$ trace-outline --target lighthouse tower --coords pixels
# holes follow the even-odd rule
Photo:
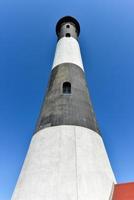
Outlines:
[[[85,74],[81,56],[78,38],[80,31],[80,27],[78,21],[72,17],[66,16],[59,20],[56,26],[56,31],[58,39],[51,75],[45,99],[43,103],[36,129],[36,131],[32,138],[30,146],[12,198],[12,200],[110,200],[112,196],[115,180],[103,142],[96,121],[88,91],[85,79]]]

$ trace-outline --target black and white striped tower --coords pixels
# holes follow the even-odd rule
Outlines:
[[[101,136],[99,132],[89,96],[85,78],[84,69],[81,56],[78,40],[80,29],[79,23],[73,17],[67,16],[59,20],[56,27],[56,31],[58,38],[57,46],[47,93],[42,107],[37,126],[36,132],[33,136],[26,158],[13,195],[12,200],[110,200],[115,180]]]

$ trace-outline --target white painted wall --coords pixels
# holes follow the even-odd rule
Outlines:
[[[84,70],[81,56],[79,44],[77,40],[72,37],[64,37],[60,39],[57,44],[55,54],[54,60],[53,64],[52,69],[58,65],[64,63],[72,63],[77,65]]]
[[[12,200],[109,200],[110,194],[111,193],[113,184],[115,180],[101,137],[95,132],[86,128],[77,126],[64,126],[60,126],[50,127],[42,130],[33,136],[26,159],[25,161],[13,195]]]

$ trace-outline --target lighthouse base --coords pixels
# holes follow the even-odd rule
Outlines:
[[[63,125],[64,126],[58,126],[46,128],[37,132],[33,137],[19,178],[14,192],[11,200],[109,200],[112,196],[113,188],[115,180],[103,143],[101,136],[97,133],[89,129],[83,127]]]

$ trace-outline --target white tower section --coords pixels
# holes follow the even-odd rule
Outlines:
[[[58,42],[57,44],[56,51],[54,59],[53,65],[52,69],[53,68],[60,64],[67,63],[71,63],[75,64],[81,68],[83,70],[84,70],[83,65],[82,59],[81,56],[79,44],[77,40],[75,38],[71,37],[62,37]]]
[[[116,183],[104,145],[101,135],[99,133],[88,93],[84,76],[83,66],[79,46],[77,39],[80,30],[78,22],[73,17],[64,17],[57,23],[57,33],[59,40],[57,45],[56,52],[46,98],[41,111],[36,132],[33,137],[25,160],[15,189],[11,200],[108,200],[112,199],[112,195],[114,184]]]

